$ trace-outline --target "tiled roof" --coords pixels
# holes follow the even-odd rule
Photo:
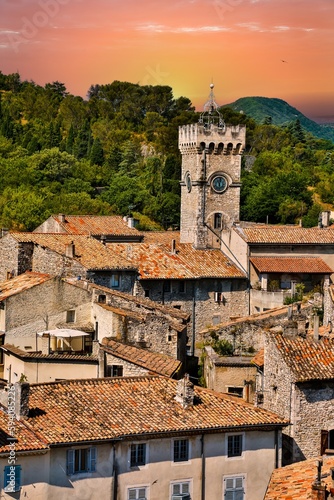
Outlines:
[[[67,245],[69,245],[73,242],[75,249],[75,260],[81,263],[86,269],[101,270],[109,270],[113,269],[130,270],[134,269],[134,265],[123,257],[117,254],[97,240],[88,236],[82,235],[53,234],[35,233],[14,233],[10,234],[15,240],[21,243],[27,243],[32,242],[36,244],[49,249],[62,255],[65,255]]]
[[[299,273],[322,274],[331,274],[333,271],[320,257],[277,257],[251,257],[250,261],[260,273],[268,272],[269,273]]]
[[[287,466],[276,469],[273,471],[269,485],[264,500],[317,500],[326,496],[319,496],[319,491],[312,491],[312,486],[317,476],[317,459],[310,459]],[[327,487],[327,494],[332,485],[331,476],[331,467],[334,467],[334,457],[322,456],[323,464],[321,472],[321,481],[322,485]]]
[[[65,215],[65,222],[62,222],[58,214],[53,216],[53,217],[59,224],[65,233],[74,235],[76,234],[97,236],[100,235],[127,236],[140,235],[140,233],[135,227],[129,227],[127,222],[120,216],[115,215],[111,216],[80,215]]]
[[[275,345],[287,365],[291,370],[294,376],[296,382],[303,382],[313,380],[326,380],[334,378],[334,339],[322,338],[319,342],[309,338],[306,339],[299,336],[293,337],[285,337],[281,334],[277,334],[269,333],[269,338]]]
[[[263,367],[264,365],[264,347],[257,352],[257,353],[252,359],[252,363],[257,366],[259,367]]]
[[[120,343],[108,338],[103,338],[102,344],[105,351],[108,352],[114,356],[146,369],[154,373],[171,377],[181,368],[181,362],[165,354],[157,353]]]
[[[31,384],[30,389],[29,404],[32,411],[27,420],[29,426],[50,443],[66,443],[99,440],[107,440],[121,437],[173,433],[216,431],[245,428],[252,429],[280,427],[286,425],[285,421],[278,415],[246,403],[238,398],[231,397],[204,389],[195,387],[195,405],[185,409],[175,400],[177,381],[172,379],[159,376],[148,377],[118,378],[78,380],[39,384]]]
[[[18,276],[0,283],[0,301],[4,300],[11,296],[18,294],[33,287],[37,286],[49,280],[54,278],[48,274],[45,274],[33,272],[27,272]]]
[[[170,245],[158,244],[136,243],[127,244],[121,243],[112,243],[107,245],[111,250],[120,256],[130,261],[139,268],[140,279],[179,279],[214,278],[240,278],[244,277],[244,273],[229,259],[218,249],[208,249],[202,250],[196,249],[190,244],[176,244],[176,251],[172,253]]]
[[[0,408],[0,454],[4,454],[9,453],[10,449],[9,446],[10,442],[8,439],[12,436],[9,433],[9,424],[14,427],[13,437],[17,439],[15,443],[15,451],[18,452],[30,451],[47,450],[49,447],[45,440],[38,436],[30,429],[26,426],[24,421],[20,420],[21,421],[9,419],[7,414]]]
[[[245,367],[249,367],[253,366],[252,363],[252,356],[222,356],[216,353],[211,346],[206,346],[205,349],[212,362],[217,366],[232,366]]]
[[[59,354],[55,353],[51,354],[43,354],[42,352],[38,351],[29,352],[21,350],[21,349],[13,345],[9,344],[5,344],[0,347],[4,350],[9,352],[15,356],[19,357],[23,359],[27,359],[31,360],[38,359],[57,360],[65,362],[68,361],[84,361],[88,363],[95,363],[99,357],[92,355],[88,356],[86,355],[66,353],[67,354]]]
[[[234,229],[246,242],[253,244],[330,244],[334,245],[334,230],[329,228],[303,228],[299,226],[275,226],[266,225],[260,226],[243,228],[239,227]]]
[[[156,244],[167,244],[171,245],[173,240],[177,243],[181,242],[180,241],[180,232],[178,231],[145,231],[141,233],[144,237],[143,243]]]

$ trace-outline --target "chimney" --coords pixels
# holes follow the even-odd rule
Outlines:
[[[15,392],[15,415],[18,420],[23,419],[27,417],[29,412],[29,393],[30,387],[29,383],[25,382],[18,382],[14,384]]]
[[[319,341],[319,316],[315,315],[314,315],[313,319],[314,331],[314,339],[315,341]]]
[[[100,238],[101,243],[104,245],[106,245],[106,235],[102,234]]]
[[[71,243],[65,246],[65,253],[66,257],[73,258],[75,257],[75,246],[73,240]]]
[[[177,384],[176,395],[176,401],[181,404],[183,408],[187,408],[194,405],[194,387],[193,383],[189,380],[189,375],[185,374],[184,378],[179,380]]]
[[[130,228],[134,228],[135,226],[135,221],[133,217],[128,217],[127,224],[128,222],[128,227]]]
[[[176,253],[176,240],[174,239],[172,239],[171,246],[171,253],[174,254]]]
[[[59,215],[59,219],[60,223],[64,223],[66,222],[66,218],[65,214],[60,213]]]
[[[1,237],[4,237],[7,233],[8,235],[9,229],[5,228],[1,228]]]

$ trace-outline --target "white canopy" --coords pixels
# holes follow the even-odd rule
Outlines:
[[[54,329],[56,330],[51,330],[43,331],[38,333],[39,336],[43,336],[44,334],[48,334],[51,336],[67,338],[72,337],[70,338],[76,337],[87,336],[91,334],[87,333],[86,333],[82,331],[71,329]]]

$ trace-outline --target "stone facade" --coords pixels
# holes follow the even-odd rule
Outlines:
[[[289,420],[291,425],[283,430],[283,465],[303,460],[317,457],[323,452],[321,448],[321,437],[323,431],[329,431],[334,429],[333,411],[334,407],[334,380],[313,380],[306,382],[298,382],[295,375],[284,360],[272,340],[270,332],[265,335],[265,344],[264,400],[263,407],[272,411]],[[300,363],[304,363],[301,358]]]
[[[244,147],[246,130],[244,125],[231,126],[227,125],[222,127],[212,124],[208,128],[200,124],[184,125],[179,128],[179,146],[182,156],[181,195],[181,230],[180,241],[185,243],[190,242],[194,244],[195,248],[220,247],[220,239],[221,231],[239,219],[240,194],[241,154]],[[219,177],[225,185],[215,190],[214,178]]]
[[[135,376],[145,376],[150,372],[144,368],[129,362],[113,355],[109,353],[105,353],[105,372],[104,376],[113,376],[112,369],[111,367],[122,367],[122,375],[118,376],[130,377]],[[114,369],[114,376],[117,376],[117,371],[118,370]]]

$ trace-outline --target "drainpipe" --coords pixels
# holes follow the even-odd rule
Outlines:
[[[201,437],[201,500],[205,500],[205,464],[204,445],[204,434],[202,434]]]
[[[118,480],[117,471],[116,460],[116,456],[115,443],[112,444],[113,448],[113,468],[112,475],[113,481],[111,491],[111,500],[117,500],[117,494]]]
[[[192,341],[191,352],[192,356],[194,356],[195,350],[195,336],[196,322],[195,315],[196,301],[195,294],[196,288],[196,284],[194,284],[195,288],[194,293],[192,305]]]

